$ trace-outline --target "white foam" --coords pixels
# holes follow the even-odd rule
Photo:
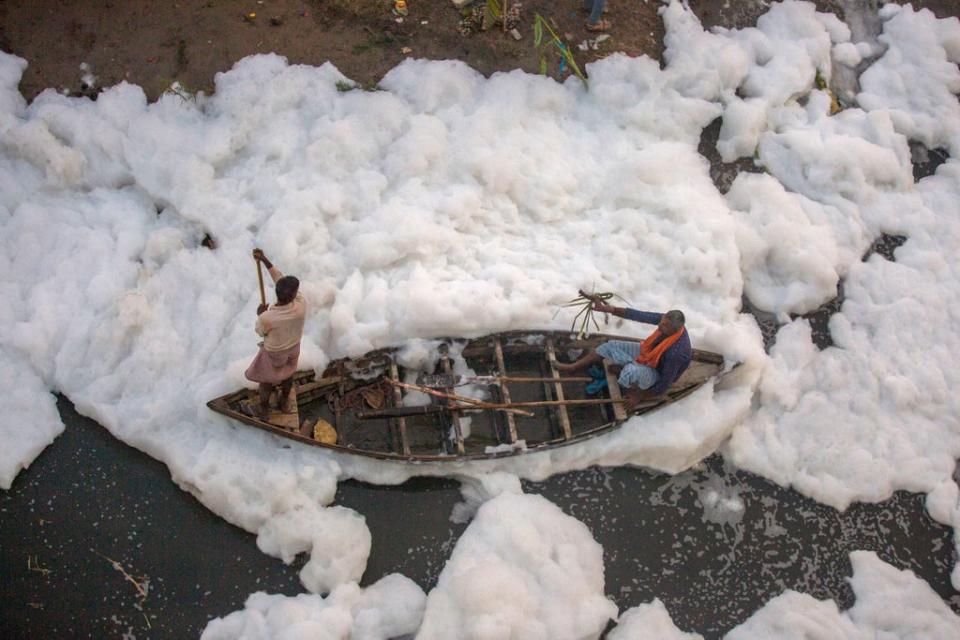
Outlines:
[[[485,503],[460,539],[428,597],[422,626],[417,636],[421,640],[478,639],[482,638],[569,639],[598,637],[610,618],[616,617],[618,607],[604,596],[603,551],[584,524],[566,515],[543,497],[506,492]]]
[[[903,639],[914,638],[952,638],[960,635],[960,619],[928,585],[908,570],[900,570],[880,560],[874,552],[856,551],[850,554],[854,574],[849,580],[855,596],[853,607],[841,613],[834,601],[818,600],[807,594],[789,590],[770,601],[743,623],[723,636],[727,640],[756,640],[774,638],[785,640],[865,640],[873,638]],[[693,640],[701,635],[684,633],[676,627],[662,603],[655,600],[630,609],[620,616],[620,624],[610,634],[611,640],[631,640],[649,637],[687,639]]]
[[[881,501],[900,488],[928,492],[950,480],[960,448],[960,405],[952,390],[960,381],[951,353],[960,346],[952,320],[960,314],[960,274],[951,256],[960,241],[960,164],[951,159],[932,176],[913,186],[908,145],[887,110],[876,109],[868,113],[853,108],[830,118],[823,106],[818,113],[807,110],[792,129],[764,134],[760,144],[760,159],[780,183],[805,197],[848,213],[844,229],[833,222],[819,229],[848,247],[846,259],[835,263],[846,272],[844,305],[829,323],[835,347],[818,352],[805,322],[800,319],[780,329],[770,366],[760,384],[760,408],[733,434],[728,451],[736,463],[842,509],[855,500]],[[904,234],[908,241],[896,251],[896,263],[874,256],[866,262],[850,261],[850,251],[862,246],[862,240],[883,232]],[[911,67],[910,73],[920,78],[928,72],[923,65]],[[886,36],[892,48],[898,42],[896,30]],[[931,56],[940,44],[930,40]]]
[[[960,93],[960,70],[956,67],[960,60],[960,18],[939,19],[928,9],[913,10],[911,5],[900,7],[892,4],[882,8],[881,15],[885,21],[880,41],[889,47],[882,57],[861,75],[862,92],[856,97],[858,102],[866,111],[881,110],[889,113],[898,131],[931,147],[945,147],[954,156],[960,155],[960,107],[954,94]]]
[[[4,415],[0,423],[0,442],[5,443],[0,449],[0,488],[9,490],[17,473],[28,466],[64,429],[52,395],[30,367],[26,366],[20,359],[10,355],[0,348],[0,383],[10,397],[3,405]]]
[[[725,636],[731,640],[771,637],[784,638],[847,638],[854,640],[873,638],[940,638],[957,637],[960,632],[960,620],[932,589],[910,571],[902,571],[880,560],[874,552],[856,551],[850,555],[854,573],[850,580],[855,596],[854,606],[841,614],[833,601],[819,601],[808,595],[789,591],[771,601],[742,625]]]
[[[659,640],[703,640],[703,636],[695,633],[686,633],[676,627],[665,606],[660,600],[655,598],[653,601],[633,607],[621,615],[617,625],[608,636],[609,640],[638,640],[642,638],[655,638]]]
[[[421,588],[409,579],[398,574],[390,574],[369,587],[361,589],[356,583],[344,583],[325,598],[310,593],[291,597],[257,592],[247,598],[244,609],[210,621],[200,637],[204,640],[288,640],[312,638],[366,640],[386,640],[414,633],[420,625],[426,597]]]
[[[850,41],[850,30],[832,14],[817,13],[812,2],[787,2],[775,4],[757,20],[757,26],[740,29],[715,28],[712,32],[705,32],[694,13],[677,1],[661,9],[667,32],[664,40],[668,82],[686,96],[719,101],[724,105],[723,122],[717,149],[725,162],[754,154],[761,133],[769,127],[768,119],[777,109],[794,103],[813,88],[818,73],[825,82],[830,80],[832,46]]]
[[[60,428],[48,391],[62,392],[118,437],[169,465],[173,479],[219,515],[257,534],[260,547],[284,560],[311,550],[302,578],[308,588],[324,591],[355,583],[363,573],[370,538],[361,517],[330,507],[338,478],[350,477],[391,484],[420,473],[472,477],[499,471],[534,479],[595,464],[636,464],[674,473],[689,467],[733,435],[726,452],[738,464],[842,509],[853,500],[881,500],[900,488],[931,492],[931,512],[956,524],[949,480],[960,449],[957,354],[960,163],[952,160],[914,187],[907,137],[957,150],[958,26],[906,8],[883,8],[885,54],[864,76],[859,108],[829,116],[830,95],[814,89],[816,72],[829,81],[833,53],[852,60],[849,30],[804,2],[779,3],[751,29],[704,31],[692,12],[676,1],[664,9],[667,69],[648,59],[615,55],[589,66],[590,86],[513,72],[485,78],[461,63],[408,60],[390,72],[376,92],[336,90],[343,77],[333,66],[292,66],[275,54],[249,57],[216,78],[216,93],[189,99],[170,94],[149,105],[138,86],[109,87],[93,102],[45,91],[28,107],[16,87],[26,63],[0,53],[0,287],[6,303],[0,314],[0,377],[24,379],[25,393],[0,397],[1,479],[11,479]],[[252,327],[257,302],[250,248],[262,245],[282,270],[299,275],[310,306],[300,364],[321,369],[333,358],[438,335],[472,336],[516,327],[564,328],[570,318],[551,313],[579,287],[618,291],[640,309],[684,308],[695,344],[744,363],[725,388],[705,387],[684,400],[583,445],[469,465],[384,465],[285,443],[210,413],[205,401],[246,384],[241,374],[256,348]],[[835,346],[818,352],[802,319],[785,325],[768,360],[754,320],[739,313],[743,291],[780,316],[810,309],[829,297],[842,277],[847,301],[829,325]],[[739,177],[726,199],[716,190],[697,148],[702,127],[723,113],[720,150],[725,159],[755,154],[769,175]],[[882,232],[908,235],[894,262],[858,256]],[[583,560],[569,589],[597,596],[596,565]],[[606,330],[638,337],[650,328],[626,322]],[[543,504],[529,508],[547,521],[567,522]],[[421,359],[430,347],[415,342],[403,357]],[[537,501],[505,493],[488,504]],[[218,242],[213,252],[199,244],[207,232]],[[481,526],[477,540],[503,535]],[[347,536],[362,542],[348,549],[337,543]],[[15,419],[29,409],[39,421]]]

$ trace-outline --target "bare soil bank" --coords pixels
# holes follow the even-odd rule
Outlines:
[[[613,23],[609,37],[594,50],[582,51],[576,46],[594,35],[584,30],[585,15],[578,0],[527,0],[522,3],[517,39],[499,29],[465,36],[458,32],[460,13],[449,0],[408,0],[409,14],[398,23],[391,0],[115,0],[102,1],[8,0],[0,3],[0,49],[22,56],[30,63],[20,87],[29,101],[47,87],[79,93],[82,89],[80,65],[85,62],[97,77],[97,86],[110,86],[124,80],[142,86],[152,101],[176,80],[191,90],[212,91],[215,73],[230,69],[237,60],[254,53],[277,52],[293,63],[319,65],[329,61],[354,81],[371,86],[406,57],[461,60],[485,74],[518,68],[537,73],[540,59],[533,45],[533,20],[536,12],[553,21],[560,36],[570,45],[580,66],[617,51],[661,59],[663,31],[656,0],[608,0],[607,18]],[[706,26],[740,27],[751,24],[768,8],[762,0],[690,1]],[[927,6],[941,17],[960,14],[960,5],[953,0],[922,0],[913,6]],[[875,0],[817,0],[818,8],[843,15],[846,6],[876,4]],[[554,51],[547,72],[556,77],[562,77]]]

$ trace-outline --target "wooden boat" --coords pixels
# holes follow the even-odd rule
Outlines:
[[[438,339],[436,372],[407,371],[398,360],[399,348],[384,348],[357,358],[332,361],[319,378],[312,370],[296,373],[290,412],[273,411],[263,420],[249,414],[250,403],[256,401],[256,391],[243,389],[209,401],[208,408],[244,423],[302,443],[373,458],[412,462],[438,462],[497,458],[570,445],[616,429],[628,419],[615,376],[605,362],[600,377],[606,376],[607,387],[595,396],[587,396],[586,385],[595,378],[559,375],[555,367],[558,355],[567,361],[609,339],[634,341],[638,339],[598,334],[579,339],[567,332],[513,331],[470,340]],[[634,415],[644,414],[685,397],[712,379],[726,376],[722,355],[694,349],[691,365],[662,398],[636,406]],[[457,379],[452,375],[455,359],[462,358],[473,374],[462,379],[471,387],[450,387]],[[419,391],[431,404],[404,407],[404,392]]]

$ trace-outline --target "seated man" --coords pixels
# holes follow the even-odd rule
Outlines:
[[[640,322],[659,325],[657,329],[642,342],[634,342],[614,340],[606,342],[573,363],[556,365],[557,370],[562,373],[578,372],[600,363],[606,358],[620,367],[618,382],[624,390],[625,409],[630,412],[641,402],[663,395],[688,367],[692,358],[692,347],[684,327],[685,319],[681,311],[673,310],[660,314],[613,306],[594,301],[593,310]]]
[[[288,401],[292,385],[292,377],[297,368],[306,312],[306,301],[299,291],[299,280],[293,276],[284,276],[268,259],[260,249],[254,249],[253,256],[267,267],[276,287],[277,303],[273,306],[262,304],[258,307],[255,331],[264,338],[257,355],[244,374],[247,379],[259,383],[259,406],[255,414],[262,420],[267,418],[269,397],[275,386],[280,385],[278,407],[281,411],[289,412]]]

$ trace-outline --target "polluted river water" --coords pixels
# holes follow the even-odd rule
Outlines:
[[[665,64],[615,55],[590,67],[590,88],[514,73],[485,78],[456,63],[407,60],[384,78],[383,92],[344,91],[337,69],[290,65],[279,56],[251,56],[220,77],[213,97],[167,96],[149,106],[137,87],[119,84],[91,103],[45,92],[29,108],[15,89],[25,61],[0,53],[0,125],[6,126],[1,167],[4,292],[11,303],[0,317],[0,379],[19,391],[3,398],[2,500],[3,620],[12,634],[236,637],[245,625],[295,625],[312,615],[398,616],[395,597],[364,607],[392,589],[425,610],[422,637],[449,637],[478,602],[525,630],[538,609],[586,616],[592,637],[613,614],[658,598],[678,627],[714,638],[784,608],[808,616],[840,606],[867,632],[882,621],[863,586],[890,593],[885,609],[923,602],[946,629],[958,629],[956,552],[949,525],[960,525],[957,490],[956,311],[960,134],[960,23],[889,4],[876,12],[884,35],[865,38],[806,3],[775,4],[753,29],[706,32],[686,5],[665,5]],[[744,362],[740,387],[699,394],[583,448],[486,467],[484,479],[408,479],[409,470],[366,467],[247,432],[203,412],[203,401],[237,384],[248,357],[253,300],[247,276],[250,247],[263,242],[297,272],[316,311],[304,337],[303,366],[416,336],[452,335],[542,323],[561,292],[604,276],[603,286],[658,310],[680,300],[700,341]],[[470,526],[460,522],[473,481],[504,489],[505,471],[529,496],[489,495]],[[847,90],[844,110],[827,89],[831,64],[846,66],[860,86]],[[481,558],[497,565],[457,593],[456,573]],[[517,127],[492,141],[483,131],[509,104]],[[334,595],[266,599],[253,593],[303,594],[303,588]],[[498,602],[499,584],[524,597]],[[413,633],[417,616],[388,627]],[[904,609],[905,629],[924,620]],[[407,576],[377,589],[393,571]],[[263,554],[297,559],[289,567]]]
[[[171,483],[165,466],[121,443],[62,399],[58,404],[67,429],[0,498],[0,544],[4,578],[0,586],[0,613],[7,638],[62,637],[198,637],[210,619],[237,609],[255,590],[292,595],[303,592],[296,575],[302,560],[289,566],[258,551],[254,536],[221,520]],[[900,492],[881,504],[857,504],[842,513],[746,472],[732,470],[716,455],[692,469],[674,476],[633,468],[595,468],[557,475],[542,483],[524,483],[527,492],[542,494],[588,527],[604,550],[606,592],[622,610],[657,597],[666,604],[677,626],[714,639],[742,622],[773,597],[789,588],[836,602],[842,609],[852,605],[850,551],[871,549],[893,566],[914,571],[960,613],[960,599],[948,582],[955,557],[950,528],[932,521],[925,512],[922,495]],[[456,481],[419,477],[399,486],[378,486],[352,481],[339,484],[336,502],[362,513],[374,537],[363,585],[389,574],[399,571],[430,591],[465,526],[449,520],[461,496]],[[146,598],[111,561],[145,586]]]

